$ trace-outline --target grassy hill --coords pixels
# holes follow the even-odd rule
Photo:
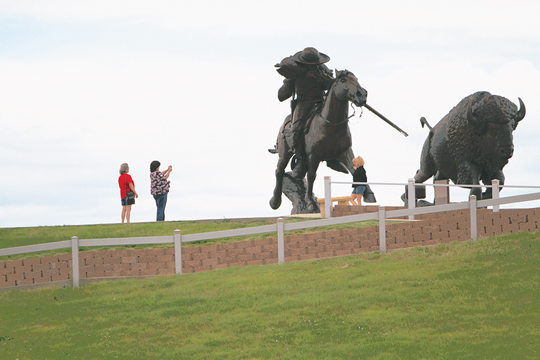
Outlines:
[[[317,261],[223,269],[197,274],[98,283],[77,288],[46,289],[0,293],[0,359],[328,359],[538,359],[540,355],[540,234],[521,233],[480,240],[475,243],[455,243],[396,251],[383,255],[375,253]]]

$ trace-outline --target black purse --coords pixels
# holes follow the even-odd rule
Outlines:
[[[363,198],[364,202],[369,203],[375,203],[376,201],[375,195],[368,184],[365,185],[365,190],[363,195],[364,199]]]
[[[135,199],[134,192],[132,191],[127,191],[126,194],[126,201],[127,205],[131,205],[135,204]],[[128,186],[126,178],[127,176],[125,178],[126,185],[126,189],[128,189]]]

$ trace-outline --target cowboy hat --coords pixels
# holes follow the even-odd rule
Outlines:
[[[308,47],[292,56],[294,60],[299,63],[306,64],[317,65],[325,63],[329,61],[330,57],[323,53],[321,53],[316,49],[312,47]]]

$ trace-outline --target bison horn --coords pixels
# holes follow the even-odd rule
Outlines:
[[[522,120],[524,117],[526,113],[526,108],[521,98],[518,98],[520,105],[520,107],[516,115],[515,120],[516,123]]]

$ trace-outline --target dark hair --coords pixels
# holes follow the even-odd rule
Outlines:
[[[160,166],[161,165],[159,161],[155,160],[150,164],[150,172],[153,172],[157,170]]]

